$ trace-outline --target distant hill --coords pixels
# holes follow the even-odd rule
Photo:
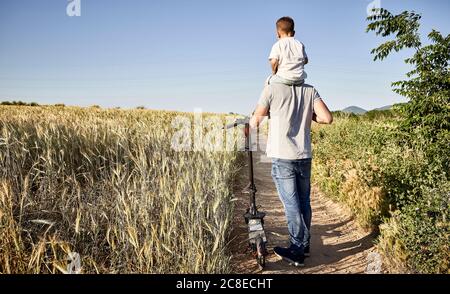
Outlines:
[[[393,105],[386,105],[388,106],[384,106],[379,108],[373,109],[376,110],[381,110],[379,111],[383,110],[387,110],[392,109]]]
[[[360,114],[364,114],[368,112],[368,111],[360,107],[356,106],[350,106],[342,110],[342,112],[347,113]],[[382,107],[373,109],[372,111],[378,111],[389,110],[393,108],[393,105],[388,105]]]
[[[366,110],[356,106],[351,106],[349,107],[348,107],[342,110],[342,112],[346,113],[363,114],[367,112]]]

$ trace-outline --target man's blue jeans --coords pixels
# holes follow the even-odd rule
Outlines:
[[[311,159],[289,160],[277,159],[273,159],[272,164],[272,175],[278,191],[279,196],[284,206],[287,220],[291,246],[301,254],[303,254],[304,248],[309,245],[310,235],[311,219],[312,215],[310,201],[310,193]]]

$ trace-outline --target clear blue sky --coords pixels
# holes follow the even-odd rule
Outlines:
[[[190,111],[198,107],[206,111],[247,113],[252,110],[261,92],[264,79],[271,73],[266,59],[275,40],[274,23],[280,16],[289,15],[296,20],[297,36],[306,46],[310,61],[306,68],[309,75],[308,83],[313,84],[332,109],[340,109],[350,105],[371,109],[404,100],[391,92],[390,83],[403,78],[408,68],[403,62],[404,54],[396,55],[383,62],[373,62],[369,51],[383,40],[365,32],[368,0],[314,1],[286,0],[275,1],[251,0],[132,0],[81,0],[81,17],[70,17],[66,15],[67,0],[0,0],[0,100],[13,99],[43,103],[61,103],[85,106],[96,104],[106,107],[134,107],[143,105],[149,108]],[[435,28],[448,35],[450,26],[450,0],[381,0],[381,6],[397,13],[406,10],[414,10],[423,14],[422,25],[423,35]]]

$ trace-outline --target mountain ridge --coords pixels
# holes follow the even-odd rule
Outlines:
[[[368,110],[367,110],[357,106],[352,105],[341,110],[339,110],[345,113],[362,114],[364,114],[368,112]],[[380,111],[387,110],[391,109],[393,105],[388,105],[381,107],[372,109],[372,110],[369,111]]]

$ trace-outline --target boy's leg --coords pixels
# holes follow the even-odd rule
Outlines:
[[[304,80],[291,80],[285,79],[277,75],[274,75],[269,78],[268,82],[272,84],[275,83],[282,84],[290,86],[301,86],[304,82]]]
[[[272,84],[271,83],[272,78],[273,80],[274,75],[270,75],[265,81],[264,87],[265,86]]]

